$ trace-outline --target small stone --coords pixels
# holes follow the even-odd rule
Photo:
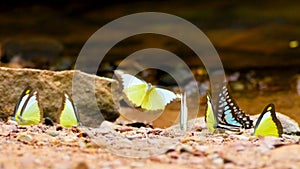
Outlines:
[[[17,140],[22,142],[29,143],[34,140],[33,139],[30,135],[29,135],[25,133],[21,133],[23,134],[19,134],[17,137]]]
[[[85,145],[87,146],[85,147],[90,148],[100,148],[100,145],[99,145],[93,140]]]
[[[17,125],[19,124],[15,121],[13,120],[9,120],[8,119],[7,124],[12,125]]]
[[[34,158],[34,162],[37,164],[41,164],[43,162],[38,158],[36,158],[35,160]]]
[[[184,152],[193,153],[194,151],[192,146],[186,144],[182,144],[179,151],[182,152]]]
[[[46,117],[44,121],[44,124],[50,126],[54,126],[54,122],[53,121],[50,117]]]
[[[75,168],[76,169],[89,169],[89,168],[86,162],[79,162]]]
[[[47,134],[53,137],[55,137],[59,135],[59,132],[54,130],[47,130]]]
[[[86,148],[87,144],[82,140],[79,140],[78,143],[79,147],[82,148]]]
[[[218,166],[222,166],[224,164],[224,160],[217,154],[213,154],[212,156],[211,154],[211,158],[213,165]]]

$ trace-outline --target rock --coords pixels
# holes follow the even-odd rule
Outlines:
[[[89,167],[87,163],[85,162],[80,162],[76,165],[75,169],[89,169]]]
[[[111,86],[116,86],[117,82],[114,80],[87,74],[76,70],[64,71],[54,71],[30,69],[4,68],[0,66],[0,80],[2,84],[0,87],[0,91],[2,95],[0,98],[0,110],[9,114],[13,114],[15,104],[24,89],[28,85],[39,90],[40,101],[44,111],[44,117],[48,116],[53,119],[56,119],[56,113],[62,101],[62,93],[64,90],[71,94],[72,94],[72,83],[73,77],[76,73],[77,80],[76,91],[74,94],[73,99],[78,109],[83,125],[96,126],[105,119],[113,122],[119,115],[117,111],[118,107],[118,102],[113,102]],[[91,101],[92,100],[91,96],[96,98],[97,104],[103,116],[103,119],[98,111],[93,108]],[[93,82],[95,87],[94,92],[91,91]]]
[[[32,136],[29,135],[25,133],[21,133],[23,134],[19,134],[17,137],[17,140],[25,143],[30,143],[32,140],[33,142],[33,140]]]
[[[47,132],[46,133],[51,136],[54,137],[58,136],[59,134],[59,132],[55,130],[47,130]]]

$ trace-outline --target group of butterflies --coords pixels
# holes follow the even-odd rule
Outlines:
[[[233,99],[229,94],[227,87],[224,85],[218,96],[217,105],[213,104],[209,95],[207,95],[207,107],[205,115],[205,119],[207,127],[210,132],[214,132],[219,129],[223,129],[233,131],[240,131],[241,128],[248,129],[253,128],[253,122],[248,115],[247,115],[241,110]],[[133,75],[127,74],[121,71],[115,71],[115,74],[121,79],[122,87],[122,91],[127,100],[136,107],[140,107],[145,110],[163,110],[168,103],[177,98],[182,98],[182,97],[169,90],[157,87],[137,78]],[[39,98],[39,94],[37,90],[34,90],[30,87],[26,87],[17,102],[14,110],[13,119],[21,125],[34,125],[40,123],[43,117],[43,112],[40,105]],[[275,106],[272,104],[268,104],[259,117],[254,128],[254,135],[259,136],[272,136],[281,137],[283,130],[281,123],[277,118],[275,112]],[[63,94],[62,104],[57,113],[57,122],[63,126],[68,127],[76,126],[80,125],[79,115],[70,96],[65,91]],[[187,115],[187,110],[183,109],[185,112]]]
[[[243,110],[240,109],[236,103],[232,98],[229,93],[227,87],[224,85],[218,96],[218,98],[216,106],[213,105],[211,99],[209,95],[207,95],[207,106],[205,116],[205,120],[207,127],[210,132],[214,132],[218,129],[223,129],[233,131],[238,131],[243,128],[245,129],[249,129],[253,127],[253,122],[248,115],[245,114]],[[265,107],[263,111],[260,115],[255,125],[253,134],[256,136],[270,136],[281,137],[283,133],[283,128],[281,123],[278,119],[275,112],[275,106],[271,103]]]
[[[227,87],[224,85],[221,90],[218,96],[217,104],[213,104],[209,95],[207,95],[207,107],[205,115],[205,119],[208,130],[212,133],[220,129],[223,129],[233,131],[240,131],[240,129],[249,129],[253,127],[253,122],[248,115],[247,115],[241,110],[233,99],[229,94]],[[168,104],[173,100],[181,97],[176,94],[168,90],[151,85],[151,84],[139,79],[132,75],[124,73],[121,71],[115,71],[115,74],[121,78],[123,89],[123,93],[127,99],[132,104],[136,107],[140,107],[146,110],[163,110],[167,104]],[[283,130],[281,123],[276,116],[274,104],[268,104],[265,108],[259,117],[255,125],[253,134],[257,136],[272,136],[281,137]]]
[[[39,99],[39,91],[35,90],[29,86],[27,86],[22,93],[15,106],[13,115],[12,120],[14,120],[20,125],[35,125],[40,123],[43,119],[43,112]],[[75,106],[70,96],[67,92],[63,92],[62,101],[61,107],[58,109],[57,116],[57,123],[65,127],[69,127],[76,126],[80,125],[80,122],[79,115]]]

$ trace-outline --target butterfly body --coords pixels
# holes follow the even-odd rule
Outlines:
[[[17,124],[24,125],[35,125],[41,122],[41,121],[43,114],[42,110],[39,103],[39,95],[38,91],[34,90],[30,87],[29,86],[25,88],[25,89],[17,102],[14,110],[13,119],[19,123]]]
[[[168,104],[177,97],[176,94],[168,90],[154,86],[129,74],[126,74],[120,71],[115,71],[116,74],[121,77],[122,81],[123,88],[123,92],[125,96],[129,101],[132,104],[137,107],[140,107],[145,110],[163,110],[167,104]]]
[[[65,127],[69,127],[76,126],[80,125],[80,122],[78,113],[76,108],[70,96],[65,92],[63,94],[62,100],[62,104],[58,111],[57,116],[57,122],[63,126]]]
[[[272,104],[268,104],[270,105],[267,105],[259,117],[256,123],[254,130],[254,135],[257,136],[270,136],[281,137],[283,130],[281,122],[277,119],[275,111],[275,106]]]

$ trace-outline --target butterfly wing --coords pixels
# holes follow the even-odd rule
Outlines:
[[[212,105],[210,96],[208,94],[207,96],[207,105],[205,113],[205,119],[206,125],[209,131],[212,133],[215,131],[215,128],[217,124],[216,118],[215,117],[213,105]]]
[[[39,123],[41,121],[43,113],[41,107],[40,109],[39,100],[39,96],[38,91],[31,90],[33,89],[29,87],[27,87],[23,92],[19,100],[16,105],[14,113],[14,119],[21,125],[35,125]]]
[[[181,95],[180,94],[181,101],[180,116],[180,128],[182,131],[186,131],[187,130],[188,120],[188,111],[187,102],[186,95],[187,97],[186,91],[183,91]]]
[[[141,109],[150,110],[163,110],[168,103],[169,103],[176,98],[178,98],[176,94],[168,90],[157,87],[152,86],[152,85],[145,82],[129,74],[124,73],[121,71],[115,71],[116,75],[120,77],[121,77],[122,80],[123,92],[128,100],[136,106],[140,106],[143,108]]]
[[[168,104],[178,96],[174,93],[168,90],[152,86],[151,87],[146,94],[141,106],[143,109],[150,110],[163,110],[167,104]]]
[[[240,127],[223,122],[225,121],[220,121],[218,122],[215,114],[213,105],[211,101],[210,95],[207,95],[207,107],[205,113],[205,119],[206,125],[208,129],[211,133],[215,132],[216,128],[219,129],[224,129],[232,131],[240,131]]]
[[[252,127],[253,126],[253,122],[248,115],[245,114],[243,110],[241,110],[233,99],[229,94],[226,86],[224,85],[221,92],[219,94],[219,98],[217,108],[216,106],[217,112],[217,117],[219,122],[225,124],[248,129]]]
[[[267,105],[262,113],[259,117],[256,123],[254,130],[254,135],[257,136],[272,136],[281,137],[283,130],[281,123],[276,116],[274,104],[271,104]]]
[[[141,106],[146,95],[149,87],[149,84],[129,74],[122,73],[118,72],[118,75],[121,77],[122,81],[123,88],[123,92],[128,100],[136,106]]]
[[[58,123],[65,127],[67,127],[78,126],[80,123],[79,116],[71,98],[65,91],[63,94],[62,104],[59,110],[58,111],[57,116]]]
[[[27,86],[23,91],[21,95],[16,103],[14,110],[13,116],[13,120],[19,121],[19,117],[21,113],[21,110],[30,94],[32,90],[33,89],[29,86]]]

